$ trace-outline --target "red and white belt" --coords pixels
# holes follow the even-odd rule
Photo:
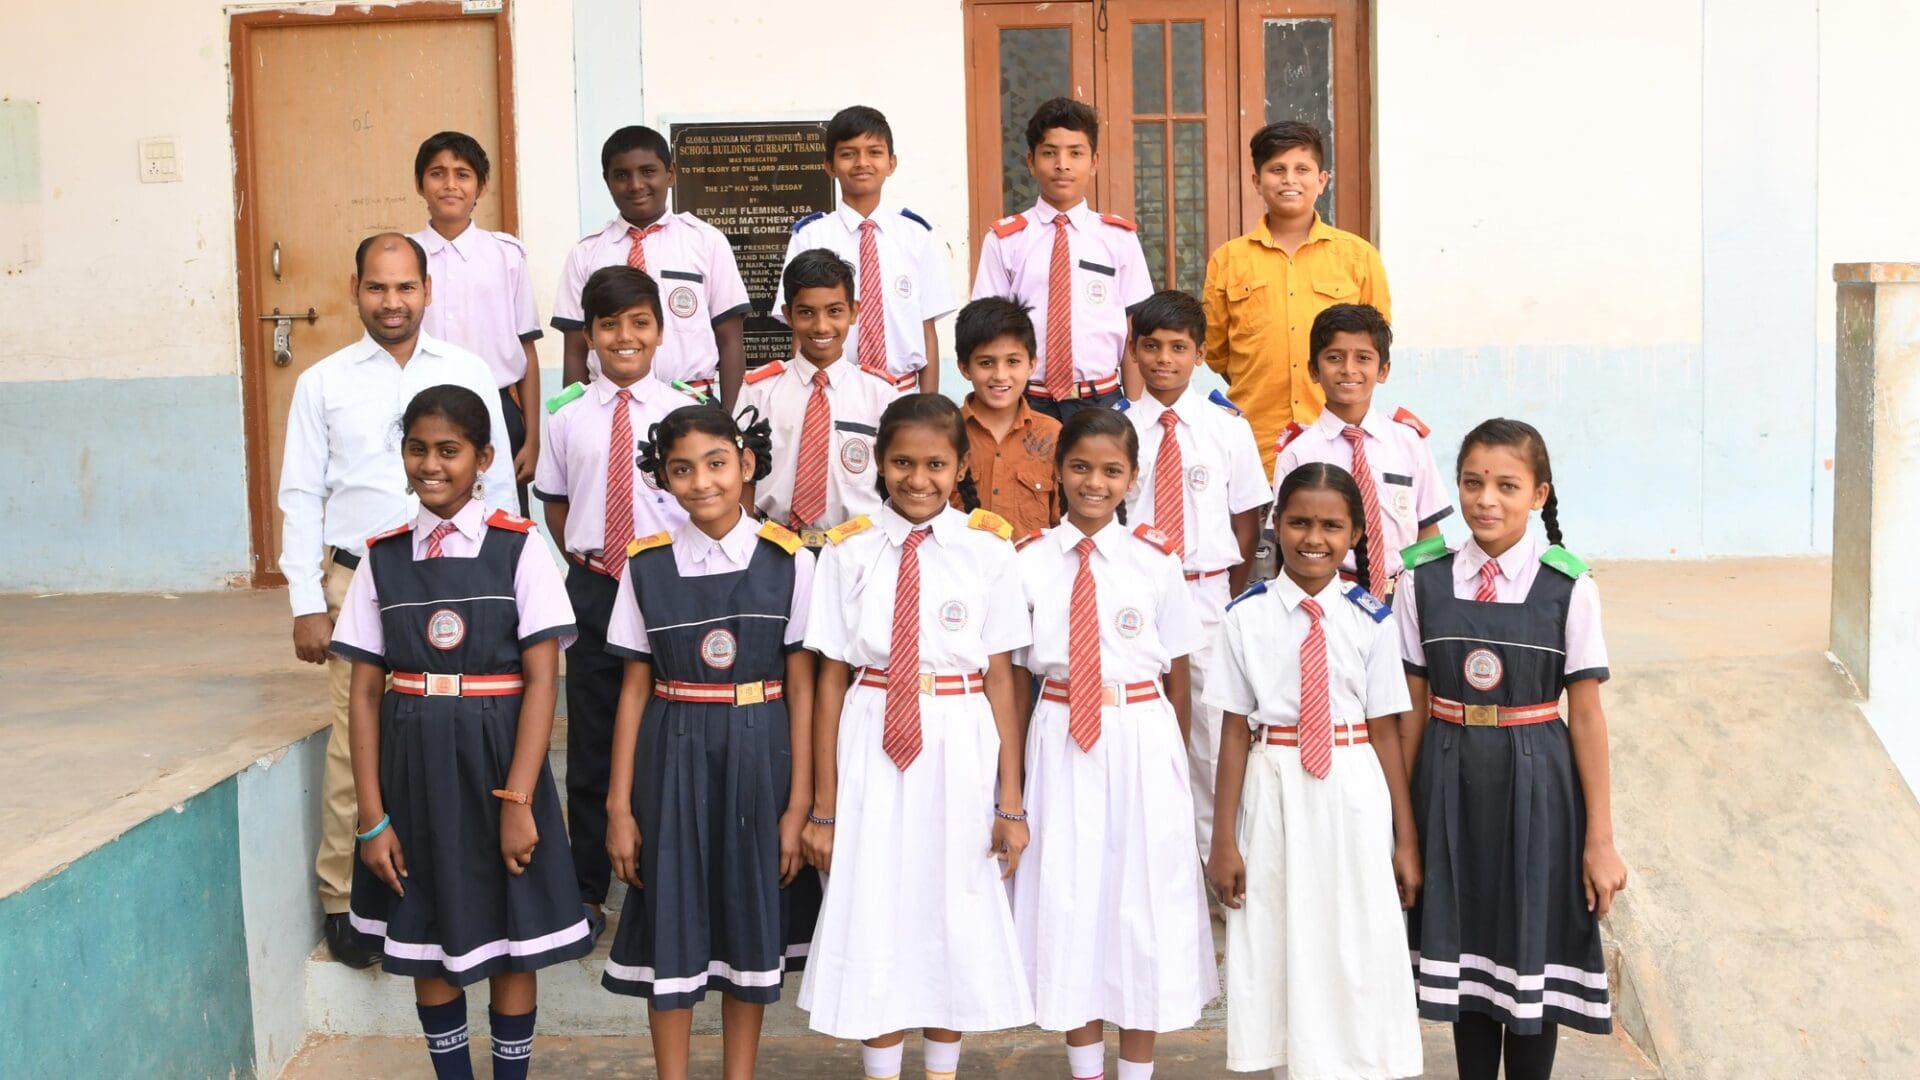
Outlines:
[[[524,678],[519,674],[474,675],[396,672],[392,673],[391,690],[401,694],[430,697],[445,696],[465,697],[508,696],[520,694],[524,688]]]
[[[566,556],[568,560],[588,569],[608,577],[617,577],[618,573],[612,564],[607,563],[604,559],[598,556],[584,556],[571,552],[567,552]]]
[[[1185,580],[1189,582],[1208,579],[1228,574],[1230,570],[1224,569],[1183,573]]]
[[[1150,680],[1125,684],[1111,683],[1101,683],[1101,704],[1108,706],[1116,706],[1120,704],[1137,704],[1158,699],[1161,695],[1160,683]],[[1060,703],[1071,703],[1069,682],[1048,678],[1043,681],[1041,697],[1044,701]]]
[[[1369,728],[1364,721],[1358,724],[1336,723],[1332,725],[1332,746],[1348,746],[1366,744],[1370,742]],[[1297,726],[1263,726],[1262,740],[1271,746],[1297,747],[1299,743],[1299,731]]]
[[[690,389],[710,399],[714,398],[714,391],[717,384],[715,379],[711,378],[693,379],[678,380],[684,385]]]
[[[1092,398],[1117,390],[1120,385],[1120,376],[1116,373],[1105,377],[1089,380],[1077,380],[1070,387],[1064,398],[1056,399],[1045,383],[1040,381],[1030,381],[1026,390],[1027,395],[1047,400],[1076,400]]]
[[[737,684],[713,684],[666,680],[659,680],[654,683],[654,696],[671,701],[726,704],[736,707],[781,700],[784,695],[782,680],[768,680]]]
[[[953,674],[918,672],[919,694],[935,696],[952,696],[985,692],[984,671]],[[890,677],[886,669],[862,668],[856,685],[884,689],[890,684]]]
[[[1530,725],[1558,719],[1560,715],[1559,701],[1523,706],[1470,705],[1437,696],[1430,696],[1429,713],[1433,718],[1456,724],[1479,727],[1506,727]]]
[[[919,386],[919,371],[915,371],[896,375],[889,373],[888,377],[893,383],[897,391],[901,393],[911,393],[918,392]]]

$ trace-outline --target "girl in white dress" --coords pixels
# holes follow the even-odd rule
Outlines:
[[[1122,520],[1126,495],[1138,472],[1138,435],[1124,416],[1111,410],[1082,410],[1066,420],[1054,453],[1067,520],[1020,542],[1020,575],[1037,634],[1021,663],[1043,682],[1027,740],[1027,807],[1033,818],[1033,842],[1014,881],[1014,913],[1040,1027],[1065,1033],[1070,1076],[1103,1077],[1105,1022],[1121,1028],[1117,1080],[1144,1080],[1152,1075],[1155,1033],[1190,1028],[1219,987],[1198,853],[1192,843],[1193,808],[1186,751],[1190,701],[1188,655],[1200,645],[1201,625],[1176,555],[1164,534],[1145,524],[1130,532]]]
[[[818,1032],[863,1041],[865,1075],[876,1080],[899,1076],[905,1028],[925,1028],[924,1060],[929,1078],[951,1078],[957,1070],[961,1032],[1013,1028],[1034,1020],[1003,879],[1012,876],[1029,839],[1021,792],[1021,735],[1010,655],[1031,638],[1007,523],[986,511],[961,512],[948,506],[955,489],[971,494],[960,475],[968,445],[959,408],[937,394],[898,398],[881,416],[874,451],[886,502],[874,521],[862,516],[831,529],[816,575],[805,644],[822,655],[815,700],[815,798],[801,842],[808,859],[826,875],[825,893],[798,1002]]]
[[[1281,482],[1273,520],[1284,572],[1243,592],[1228,607],[1207,684],[1206,699],[1224,710],[1222,747],[1217,776],[1216,825],[1206,876],[1227,911],[1228,1067],[1235,1071],[1267,1070],[1290,1080],[1361,1080],[1414,1076],[1422,1071],[1421,1042],[1402,914],[1419,889],[1420,865],[1398,725],[1409,706],[1393,614],[1360,585],[1341,582],[1336,571],[1351,548],[1362,580],[1369,566],[1362,497],[1350,474],[1336,466],[1316,462],[1294,469]]]

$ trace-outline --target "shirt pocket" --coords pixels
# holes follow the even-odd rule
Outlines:
[[[1050,505],[1056,485],[1056,478],[1051,461],[1036,459],[1018,461],[1009,472],[1014,485],[1020,489],[1020,498],[1043,516]]]
[[[703,298],[706,287],[704,275],[694,270],[662,270],[659,274],[662,306],[676,328],[692,323],[703,314],[705,307]]]
[[[1329,278],[1314,281],[1312,287],[1318,299],[1325,305],[1344,303],[1357,303],[1358,287],[1352,280],[1343,278]]]
[[[1272,291],[1265,279],[1247,279],[1229,284],[1226,289],[1228,338],[1230,351],[1243,354],[1255,351],[1272,323]]]

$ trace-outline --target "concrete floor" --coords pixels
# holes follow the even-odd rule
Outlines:
[[[433,1073],[422,1039],[321,1037],[310,1043],[282,1075],[283,1080],[344,1080],[362,1078],[389,1080],[431,1080]],[[649,1041],[643,1037],[540,1037],[535,1042],[534,1076],[629,1078],[655,1078]],[[993,1076],[1019,1080],[1060,1080],[1068,1075],[1059,1037],[1035,1032],[967,1036],[959,1075],[963,1078]],[[858,1046],[815,1035],[766,1040],[759,1055],[758,1075],[783,1080],[846,1080],[861,1076]],[[1660,1075],[1624,1036],[1609,1038],[1569,1035],[1562,1038],[1555,1069],[1556,1080],[1626,1080]],[[1160,1037],[1156,1050],[1156,1080],[1195,1080],[1224,1076],[1224,1032],[1183,1032]],[[1455,1078],[1448,1028],[1429,1024],[1424,1031],[1427,1078]],[[695,1037],[691,1074],[700,1077],[719,1077],[722,1066],[718,1036]],[[903,1077],[912,1080],[920,1076],[917,1038],[909,1038]],[[477,1075],[490,1076],[490,1059],[484,1039],[472,1046]],[[1117,1052],[1113,1037],[1108,1038],[1109,1070]]]

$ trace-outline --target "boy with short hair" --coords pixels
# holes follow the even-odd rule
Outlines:
[[[678,501],[656,486],[652,474],[637,467],[637,446],[652,425],[695,399],[649,376],[662,339],[663,308],[659,287],[646,273],[624,266],[598,268],[586,281],[577,303],[599,374],[591,383],[574,382],[546,403],[548,415],[534,493],[544,504],[548,533],[565,552],[569,564],[566,585],[579,636],[567,650],[567,816],[573,863],[582,902],[589,905],[596,932],[605,924],[602,909],[611,881],[611,863],[606,849],[607,809],[615,712],[623,680],[624,660],[606,650],[606,636],[631,539],[676,527],[687,518]]]
[[[853,267],[828,249],[814,249],[798,253],[783,271],[784,315],[793,328],[797,357],[765,364],[748,374],[741,391],[740,408],[752,407],[771,424],[772,471],[749,491],[753,509],[764,518],[795,530],[807,546],[817,550],[826,544],[826,529],[860,514],[877,513],[880,507],[873,450],[881,414],[899,395],[887,373],[861,367],[844,353],[849,329],[858,316]]]
[[[745,367],[744,322],[751,305],[732,250],[723,233],[690,213],[668,214],[667,200],[675,175],[671,146],[659,132],[645,126],[627,126],[610,134],[601,151],[601,172],[619,214],[599,230],[581,239],[567,255],[550,325],[565,332],[564,380],[571,383],[598,376],[587,347],[579,301],[582,287],[593,270],[619,264],[648,272],[659,285],[665,314],[661,342],[652,364],[652,377],[670,385],[677,380],[731,408]]]
[[[1309,427],[1291,423],[1281,433],[1274,475],[1276,484],[1299,465],[1322,461],[1349,470],[1361,491],[1365,508],[1371,581],[1359,583],[1385,601],[1395,585],[1399,551],[1417,541],[1441,534],[1438,523],[1452,512],[1445,484],[1426,440],[1429,430],[1411,411],[1400,407],[1389,417],[1373,406],[1375,388],[1388,380],[1392,332],[1384,314],[1370,305],[1338,304],[1323,310],[1311,324],[1309,375],[1324,393],[1326,408]],[[1351,576],[1355,567],[1350,555],[1342,571]]]
[[[471,351],[486,362],[496,383],[506,424],[521,514],[527,510],[527,485],[533,476],[539,453],[540,370],[533,342],[541,337],[523,244],[513,235],[474,227],[472,211],[489,184],[490,166],[484,147],[464,132],[442,131],[421,142],[414,164],[417,191],[427,203],[429,226],[411,236],[426,251],[434,295],[421,323],[423,332]]]
[[[1032,409],[1024,395],[1034,367],[1035,331],[1031,318],[1019,304],[995,296],[971,301],[960,312],[954,327],[960,373],[974,386],[961,407],[969,438],[967,465],[981,506],[1008,520],[1017,537],[1055,526],[1059,519],[1054,451],[1061,423]],[[961,506],[958,492],[953,505]]]
[[[1207,362],[1227,379],[1232,397],[1244,410],[1260,447],[1263,465],[1270,470],[1277,450],[1275,439],[1289,423],[1310,424],[1320,413],[1324,396],[1308,375],[1309,331],[1315,315],[1336,302],[1370,303],[1390,317],[1388,282],[1379,252],[1363,238],[1324,223],[1314,207],[1329,180],[1322,134],[1310,124],[1286,120],[1262,127],[1250,140],[1253,179],[1267,210],[1251,232],[1224,244],[1209,258],[1203,293],[1208,321]]]
[[[943,247],[933,238],[931,223],[913,210],[886,202],[882,188],[897,166],[891,129],[883,113],[859,104],[842,109],[828,123],[824,134],[825,168],[838,184],[841,203],[831,212],[817,212],[795,221],[785,258],[788,264],[802,251],[825,248],[857,268],[856,289],[862,314],[855,326],[855,356],[861,366],[887,372],[900,392],[938,392],[939,372],[936,321],[955,310]]]
[[[984,239],[971,297],[1001,296],[1027,306],[1040,333],[1038,372],[1026,391],[1031,406],[1060,422],[1082,407],[1112,408],[1124,388],[1129,399],[1139,393],[1139,380],[1127,357],[1128,315],[1153,289],[1134,223],[1116,215],[1094,213],[1085,200],[1098,164],[1098,115],[1091,106],[1062,96],[1040,104],[1026,127],[1027,165],[1038,185],[1039,200],[1031,210],[995,221]]]
[[[1252,431],[1233,403],[1217,393],[1209,398],[1191,385],[1192,374],[1203,358],[1208,324],[1202,305],[1189,294],[1169,289],[1147,298],[1133,312],[1130,345],[1145,391],[1126,411],[1139,436],[1140,476],[1128,500],[1128,522],[1156,527],[1181,558],[1184,574],[1201,615],[1205,647],[1191,657],[1192,705],[1188,752],[1195,805],[1196,838],[1202,852],[1210,851],[1215,770],[1221,737],[1221,711],[1202,702],[1214,632],[1231,597],[1243,590],[1260,529],[1259,511],[1271,498]]]

